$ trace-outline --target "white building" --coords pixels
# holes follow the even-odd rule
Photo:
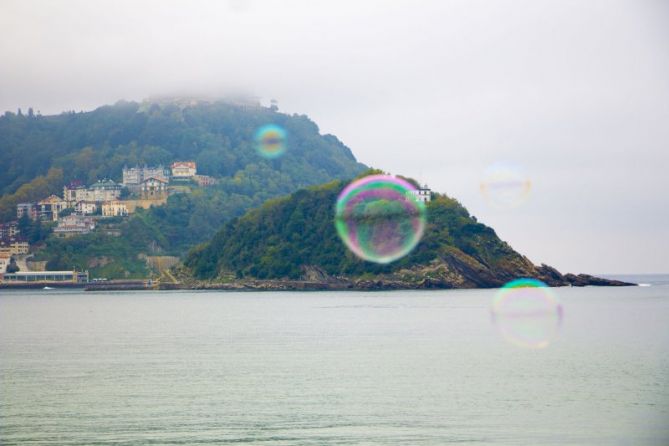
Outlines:
[[[125,203],[118,201],[113,201],[102,204],[102,215],[106,217],[126,216],[129,215],[128,209]]]
[[[196,163],[192,161],[179,161],[175,162],[171,165],[172,177],[176,179],[184,179],[191,178],[195,176],[197,172],[196,167]]]
[[[86,200],[87,194],[87,188],[79,181],[74,181],[63,187],[63,197],[65,202],[67,203],[68,207],[73,207],[78,201]]]
[[[86,197],[83,201],[105,202],[119,199],[120,195],[121,195],[122,185],[115,183],[111,178],[98,181],[90,187],[87,191]]]
[[[93,218],[80,215],[70,215],[60,219],[58,226],[54,230],[54,234],[66,237],[74,235],[88,234],[95,229],[95,223]]]
[[[426,187],[422,187],[415,190],[410,191],[410,192],[414,198],[416,200],[420,202],[430,202],[432,194],[431,190]]]
[[[31,271],[27,272],[5,273],[2,279],[3,282],[8,283],[29,283],[34,282],[46,284],[55,283],[88,283],[89,279],[89,275],[88,271]]]
[[[95,201],[78,201],[75,206],[75,212],[80,215],[92,215],[97,212],[98,206]]]
[[[167,188],[168,184],[167,181],[157,178],[148,178],[141,182],[140,189],[140,196],[145,199],[163,198],[167,193]]]
[[[141,183],[148,178],[154,178],[162,180],[166,182],[169,180],[168,173],[162,165],[155,167],[149,167],[145,166],[141,167],[137,166],[131,168],[123,167],[123,186],[127,187],[131,192],[136,193],[140,192]]]

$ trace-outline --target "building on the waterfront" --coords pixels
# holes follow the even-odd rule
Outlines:
[[[102,204],[102,215],[106,217],[126,216],[130,214],[127,206],[125,202],[119,201],[110,201]]]
[[[17,218],[19,219],[23,217],[23,215],[27,215],[31,220],[36,220],[39,214],[38,210],[38,206],[34,203],[30,202],[26,202],[22,203],[17,203]]]
[[[122,184],[131,192],[136,194],[140,192],[141,184],[143,181],[149,178],[154,178],[169,182],[169,175],[165,168],[162,165],[149,167],[145,166],[141,167],[137,166],[129,168],[124,166],[123,171],[123,180]]]
[[[54,234],[61,237],[70,237],[76,235],[88,234],[95,229],[95,222],[92,217],[88,217],[80,215],[71,215],[60,218],[58,225],[54,230]]]
[[[89,283],[89,275],[88,271],[40,271],[38,272],[27,272],[5,273],[2,278],[2,283],[14,283],[18,284],[23,283],[39,283],[43,284],[56,283]]]
[[[197,172],[196,163],[193,161],[178,161],[171,164],[172,178],[177,179],[189,179],[195,176]]]
[[[97,212],[99,207],[97,202],[93,201],[85,201],[83,200],[76,203],[74,207],[75,211],[78,215],[92,215]]]
[[[45,220],[57,221],[59,216],[60,212],[68,207],[66,201],[55,195],[52,195],[38,202],[38,215],[40,219]]]
[[[167,195],[167,188],[168,184],[167,181],[157,178],[150,177],[141,182],[140,189],[140,197],[144,199],[148,199],[161,198]]]

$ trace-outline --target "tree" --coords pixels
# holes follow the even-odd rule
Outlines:
[[[6,272],[9,273],[15,273],[20,271],[20,269],[17,264],[15,259],[12,257],[10,260],[10,262],[6,269]]]

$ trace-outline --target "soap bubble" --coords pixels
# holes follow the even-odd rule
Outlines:
[[[515,345],[526,348],[539,349],[547,347],[557,335],[561,325],[563,316],[563,309],[556,296],[549,287],[541,281],[533,279],[518,279],[508,283],[497,292],[493,301],[491,312],[493,321],[504,338]]]
[[[531,189],[531,181],[520,166],[508,163],[497,163],[488,167],[480,184],[480,190],[487,202],[493,207],[499,209],[506,209],[518,207],[526,202],[529,196]]]
[[[268,124],[258,129],[255,135],[255,141],[256,149],[260,155],[266,158],[271,159],[277,158],[284,154],[286,147],[285,143],[286,139],[286,131],[280,126],[272,124]]]
[[[419,243],[425,227],[426,215],[425,204],[417,200],[412,192],[417,189],[407,181],[392,176],[382,175],[371,175],[353,182],[340,193],[336,205],[335,225],[339,235],[348,248],[357,256],[368,261],[385,264],[405,256]]]

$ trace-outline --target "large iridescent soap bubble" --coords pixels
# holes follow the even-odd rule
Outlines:
[[[348,185],[340,194],[336,203],[335,224],[338,233],[345,245],[356,255],[362,259],[373,262],[385,264],[407,255],[419,242],[424,232],[426,221],[426,208],[424,203],[416,199],[416,188],[406,180],[386,175],[371,175],[355,181]]]
[[[483,178],[480,184],[480,189],[482,194],[489,205],[497,209],[510,209],[519,207],[526,202],[529,197],[532,185],[530,180],[521,166],[511,163],[496,163],[491,165],[485,170]]]
[[[254,139],[257,152],[265,158],[270,159],[278,158],[286,152],[286,131],[280,126],[273,124],[269,124],[261,127],[256,131]]]
[[[491,309],[492,319],[498,330],[506,340],[517,346],[532,349],[539,349],[547,347],[557,336],[563,319],[563,309],[554,292],[544,283],[535,279],[522,278],[509,282],[496,293]]]

